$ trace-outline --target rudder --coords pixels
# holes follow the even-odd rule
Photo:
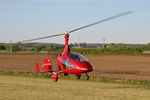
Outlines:
[[[35,65],[36,69],[36,72],[40,72],[40,68],[38,63],[36,61]]]

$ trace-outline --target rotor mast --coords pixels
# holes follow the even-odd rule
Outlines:
[[[68,44],[69,40],[69,35],[67,31],[66,32],[64,37],[65,39],[65,45],[63,53],[69,53],[70,51],[69,42]]]

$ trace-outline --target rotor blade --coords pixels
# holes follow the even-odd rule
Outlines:
[[[41,37],[39,38],[30,39],[28,40],[20,41],[21,43],[26,42],[37,40],[43,39],[47,38],[54,37],[62,35],[66,34],[65,33],[61,33],[59,34],[53,35]]]
[[[129,12],[124,12],[111,17],[109,17],[105,19],[95,22],[91,24],[86,25],[82,27],[66,32],[69,33],[70,33],[83,29],[97,24],[110,20],[120,17],[133,13],[132,11],[127,11]],[[48,38],[58,36],[67,34],[66,33],[65,31],[64,33],[62,33],[54,35],[47,36],[38,38],[36,38],[28,40],[20,41],[21,43],[26,42],[37,40]]]
[[[83,29],[97,24],[110,20],[120,17],[133,13],[132,11],[126,11],[128,12],[124,12],[111,17],[98,21],[91,24],[86,25],[82,27],[69,31],[68,33],[70,33]]]

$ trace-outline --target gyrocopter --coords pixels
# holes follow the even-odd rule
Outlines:
[[[21,43],[23,43],[31,41],[43,39],[48,38],[54,37],[62,35],[64,35],[65,43],[64,49],[63,51],[57,58],[58,68],[59,66],[58,70],[53,70],[52,67],[52,63],[50,58],[46,58],[45,57],[44,62],[42,66],[43,71],[40,71],[40,68],[38,63],[35,63],[36,71],[36,72],[45,73],[52,73],[52,74],[51,78],[55,81],[54,82],[58,81],[59,76],[65,74],[63,75],[74,74],[78,80],[79,78],[80,80],[81,74],[85,74],[86,78],[86,80],[89,80],[89,76],[88,73],[92,71],[93,71],[93,67],[91,63],[83,56],[80,54],[79,53],[70,51],[69,42],[68,44],[69,40],[69,34],[76,31],[92,26],[109,20],[113,19],[130,14],[133,12],[129,11],[127,12],[121,13],[111,17],[95,22],[91,24],[86,25],[82,27],[69,31],[62,33],[54,35],[47,36],[33,39],[21,41]]]

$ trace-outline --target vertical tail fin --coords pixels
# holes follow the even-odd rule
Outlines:
[[[39,64],[37,62],[35,63],[36,71],[36,72],[40,72]]]

